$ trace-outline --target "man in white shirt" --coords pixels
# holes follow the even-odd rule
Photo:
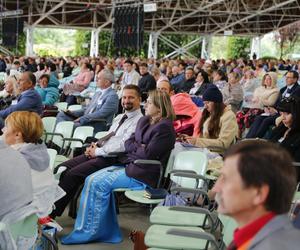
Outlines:
[[[142,116],[140,108],[140,100],[141,102],[140,89],[135,85],[126,85],[123,90],[122,95],[122,105],[126,113],[117,116],[113,121],[113,123],[109,131],[109,135],[104,139],[92,144],[89,148],[87,148],[85,153],[61,164],[58,166],[64,166],[68,169],[60,176],[59,186],[67,193],[64,197],[55,203],[56,209],[52,212],[51,217],[60,216],[69,202],[74,196],[79,186],[84,183],[85,178],[91,174],[101,169],[112,165],[118,161],[117,157],[107,157],[110,152],[124,152],[125,150],[124,143],[135,130],[138,121]]]
[[[130,84],[138,85],[139,80],[141,77],[133,68],[133,61],[129,60],[126,60],[124,63],[123,67],[124,69],[124,73],[122,78],[121,85],[124,86]]]

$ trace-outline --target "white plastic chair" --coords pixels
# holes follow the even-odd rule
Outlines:
[[[110,132],[108,131],[99,131],[101,132],[97,132],[94,137],[97,139],[99,139],[105,136]]]
[[[55,166],[55,162],[57,154],[57,151],[53,149],[48,148],[47,151],[50,159],[49,166],[49,167],[53,170]]]
[[[61,150],[66,148],[67,145],[65,144],[63,139],[65,138],[69,138],[72,136],[73,132],[73,130],[74,122],[70,121],[65,121],[58,123],[55,128],[55,131],[52,133],[46,133],[46,134],[51,136],[51,141],[61,148]]]
[[[48,142],[47,133],[51,133],[55,131],[54,130],[56,122],[56,117],[46,117],[42,118],[42,120],[44,129],[44,133],[43,138],[44,142]]]
[[[74,104],[76,105],[72,105],[68,106],[68,110],[72,112],[73,111],[81,110],[82,109],[82,105],[78,104]]]
[[[59,111],[66,110],[68,106],[68,103],[66,102],[58,102],[53,105],[57,107]]]
[[[64,142],[71,142],[70,147],[71,151],[72,150],[77,147],[82,147],[86,138],[93,135],[94,128],[90,126],[80,126],[75,129],[75,130],[72,137],[70,138],[63,138]]]
[[[171,174],[171,180],[182,187],[189,188],[201,188],[203,185],[203,181],[199,181],[198,186],[195,179],[176,176],[175,177],[172,173],[175,173],[179,171],[183,172],[185,171],[189,172],[193,172],[195,174],[205,176],[207,168],[208,162],[208,160],[206,154],[200,151],[182,151],[176,155],[173,167],[173,170],[170,172]]]

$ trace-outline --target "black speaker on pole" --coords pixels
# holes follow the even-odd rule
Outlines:
[[[114,15],[113,34],[115,47],[119,48],[130,48],[139,49],[143,46],[144,24],[144,17],[143,4],[139,4],[137,7],[125,6],[120,6],[115,8]]]
[[[9,46],[11,47],[16,46],[17,39],[18,35],[19,34],[23,32],[24,23],[22,18],[9,18],[7,19],[3,19],[2,24],[2,33],[3,45],[5,46]]]

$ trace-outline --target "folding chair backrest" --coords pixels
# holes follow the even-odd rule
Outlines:
[[[55,127],[56,121],[56,117],[44,117],[43,119],[42,117],[43,127],[44,125],[44,130],[46,133],[53,132]],[[44,138],[45,136],[44,141],[46,142],[49,138],[48,139],[45,135]]]
[[[73,130],[74,122],[70,121],[63,121],[58,123],[55,128],[55,133],[59,133],[62,134],[63,138],[69,138],[72,136],[73,132]],[[54,143],[60,147],[64,146],[63,145],[63,141],[61,136],[55,135],[54,135],[52,139],[53,143]],[[65,143],[64,148],[67,146]]]
[[[72,138],[77,139],[79,139],[83,141],[83,143],[86,139],[88,137],[93,135],[94,128],[90,126],[81,126],[76,128],[72,137]],[[71,142],[70,148],[73,149],[77,147],[82,147],[83,144],[80,142],[72,141],[74,142]]]
[[[95,135],[95,138],[98,139],[99,139],[105,136],[110,132],[106,131],[99,131],[101,132],[97,132]]]
[[[47,132],[53,132],[55,127],[56,121],[56,117],[44,117],[43,119],[42,117],[43,127],[44,125],[44,130]]]
[[[55,160],[57,155],[57,151],[54,149],[48,148],[47,150],[50,160],[49,165],[50,169],[54,170],[52,169],[54,169]]]
[[[204,176],[206,172],[208,161],[206,154],[200,151],[184,151],[177,154],[174,161],[173,170],[186,170],[193,171],[197,174],[202,175]],[[191,178],[175,177],[171,175],[171,180],[182,187],[191,188],[195,188],[196,186],[196,180]],[[198,187],[202,187],[204,182],[200,181]]]
[[[231,218],[227,216],[219,214],[218,216],[221,221],[223,225],[223,233],[222,231],[223,237],[223,241],[227,247],[230,243],[231,243],[233,239],[233,235],[234,231],[238,226],[234,219]]]
[[[72,105],[68,106],[68,110],[71,111],[76,111],[82,109],[82,105],[78,104],[74,104],[76,105]]]
[[[66,110],[68,106],[68,103],[66,102],[58,102],[53,105],[57,107],[59,111],[64,110]]]

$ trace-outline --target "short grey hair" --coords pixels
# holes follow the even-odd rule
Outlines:
[[[109,70],[107,69],[103,69],[101,72],[103,73],[103,77],[104,79],[109,81],[111,84],[115,82],[115,78],[113,73]]]

